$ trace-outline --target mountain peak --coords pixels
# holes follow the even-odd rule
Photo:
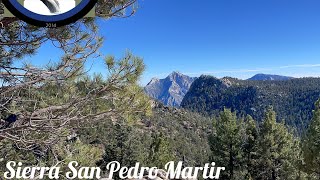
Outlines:
[[[264,81],[268,80],[275,81],[283,81],[293,79],[293,77],[285,76],[277,75],[269,74],[265,74],[259,73],[261,74],[257,74],[247,80],[260,80]]]
[[[160,81],[160,79],[153,77],[155,78],[152,78],[150,82],[149,81],[148,85],[156,83]]]
[[[160,101],[166,105],[168,106],[179,107],[182,100],[189,89],[195,78],[190,77],[176,71],[174,71],[164,79],[161,79],[153,78],[144,89],[146,93],[147,94],[151,97]]]
[[[182,74],[178,71],[174,71],[170,74],[173,75],[178,74],[178,75]]]
[[[168,77],[172,77],[181,76],[186,76],[181,73],[177,71],[173,71]]]

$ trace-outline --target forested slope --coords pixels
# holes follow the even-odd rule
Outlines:
[[[232,78],[226,78],[220,79],[210,76],[202,76],[194,82],[185,97],[182,103],[182,107],[190,110],[203,113],[209,115],[215,115],[225,107],[237,112],[238,115],[248,114],[258,121],[262,119],[264,112],[269,106],[273,106],[278,115],[278,120],[284,120],[289,125],[297,128],[300,132],[307,127],[312,116],[312,111],[314,108],[314,103],[319,98],[320,92],[320,78],[305,78],[293,79],[285,81],[256,81],[240,80]]]

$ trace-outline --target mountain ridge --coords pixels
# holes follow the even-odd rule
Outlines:
[[[185,96],[181,104],[182,108],[211,116],[215,116],[225,107],[237,112],[240,116],[248,114],[257,120],[261,120],[264,116],[265,111],[272,106],[277,113],[279,122],[283,120],[288,125],[296,127],[298,131],[302,131],[306,128],[310,121],[312,116],[312,112],[314,108],[314,103],[320,98],[320,78],[297,78],[286,81],[259,81],[241,80],[233,78],[218,79],[212,76],[202,76],[194,81],[188,92]]]
[[[181,102],[191,86],[194,81],[198,77],[191,77],[183,74],[178,71],[174,71],[165,78],[161,79],[154,77],[150,81],[144,88],[145,93],[152,98],[157,100],[163,103],[164,105],[174,107],[180,107]],[[292,77],[279,75],[265,74],[259,73],[246,80],[257,81],[281,81],[295,79]],[[231,86],[231,82],[230,79],[238,79],[231,77],[224,77],[219,80],[225,81],[224,82],[227,86]]]
[[[279,81],[288,80],[295,79],[292,77],[279,75],[271,74],[267,74],[259,73],[248,79],[246,80],[260,80],[265,81],[269,80],[274,81]]]

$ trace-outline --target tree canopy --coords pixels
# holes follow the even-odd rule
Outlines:
[[[100,55],[99,50],[104,40],[99,34],[96,19],[101,18],[108,19],[114,17],[130,17],[136,10],[137,0],[111,0],[105,1],[99,0],[96,9],[97,16],[93,18],[84,18],[72,24],[63,27],[50,29],[32,26],[14,18],[0,18],[1,22],[9,24],[0,30],[0,103],[1,121],[0,138],[13,140],[27,148],[33,148],[35,144],[48,144],[53,143],[57,135],[65,135],[61,133],[65,128],[72,129],[111,117],[115,121],[124,116],[129,121],[133,120],[135,115],[150,113],[149,101],[137,83],[144,69],[144,65],[142,59],[128,52],[121,59]],[[34,64],[27,64],[20,61],[25,57],[35,55],[39,47],[45,44],[51,44],[51,48],[57,48],[63,52],[62,57],[55,57],[56,63],[50,63],[49,59],[42,59],[48,64],[44,67],[40,67]],[[106,68],[104,75],[91,77],[86,74],[85,64],[88,59],[105,60]],[[10,124],[6,123],[6,118],[11,115],[17,115],[17,121]]]

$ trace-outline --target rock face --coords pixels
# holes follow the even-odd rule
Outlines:
[[[269,80],[278,81],[283,81],[287,80],[294,79],[293,77],[283,76],[278,75],[262,74],[256,74],[256,75],[248,79],[249,80],[256,80],[265,81]]]
[[[154,78],[150,81],[144,89],[146,93],[146,94],[155,99],[158,100],[168,106],[177,107],[179,107],[185,95],[188,91],[191,85],[196,78],[190,77],[182,74],[178,72],[174,72],[164,79],[160,79]]]

